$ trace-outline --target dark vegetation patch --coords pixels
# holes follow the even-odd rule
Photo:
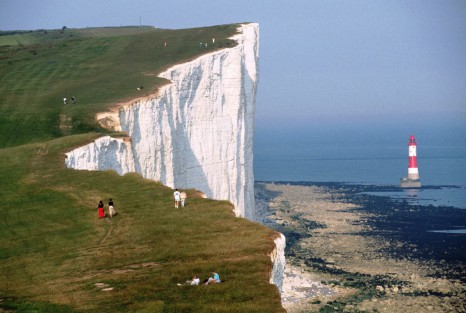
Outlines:
[[[63,305],[59,305],[47,302],[32,302],[16,298],[8,297],[4,298],[0,297],[0,309],[3,312],[46,312],[67,313],[74,312],[68,307]]]

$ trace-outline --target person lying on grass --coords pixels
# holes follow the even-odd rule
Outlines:
[[[193,280],[187,280],[186,283],[188,285],[199,285],[200,282],[200,278],[196,275],[194,275],[192,279]],[[181,286],[184,284],[179,283],[176,285]]]
[[[199,277],[195,275],[190,282],[191,285],[199,285],[200,281],[200,278]]]

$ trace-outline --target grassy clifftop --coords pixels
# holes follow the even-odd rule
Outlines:
[[[157,77],[157,73],[170,66],[193,58],[207,52],[234,45],[228,38],[236,29],[235,25],[181,30],[160,30],[148,28],[111,28],[55,31],[28,33],[21,35],[0,36],[0,147],[5,147],[57,138],[65,135],[82,133],[92,131],[101,131],[94,119],[95,113],[103,111],[110,105],[146,94],[154,93],[166,81]],[[63,98],[77,97],[77,105],[63,106]],[[15,37],[18,44],[11,46],[5,44],[11,42],[10,37]],[[139,85],[147,86],[142,93],[136,89]],[[201,48],[199,43],[209,41],[209,46]],[[211,44],[212,37],[216,37],[215,45]],[[17,39],[21,36],[28,36],[25,40]],[[63,125],[64,116],[68,124]]]
[[[120,176],[113,172],[93,172],[68,170],[64,165],[64,153],[108,132],[95,124],[94,115],[115,103],[151,93],[166,82],[154,75],[169,66],[220,48],[235,45],[228,38],[235,33],[235,25],[182,30],[160,30],[149,28],[114,28],[36,32],[0,36],[0,215],[0,311],[41,312],[282,312],[278,291],[268,281],[271,265],[268,253],[273,247],[274,232],[257,224],[233,216],[231,203],[199,198],[195,190],[188,190],[187,208],[175,210],[172,203],[172,190],[135,174]],[[196,274],[205,280],[213,269],[218,271],[226,283],[209,286],[177,286]],[[114,198],[118,215],[109,220],[98,219],[96,207],[99,200],[106,200]],[[76,96],[79,103],[64,105],[62,98]],[[201,49],[199,42],[210,42],[213,36],[217,45]],[[140,84],[146,87],[142,92],[135,90]]]

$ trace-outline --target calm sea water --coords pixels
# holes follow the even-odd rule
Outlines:
[[[349,143],[341,142],[337,144],[322,142],[309,142],[297,141],[294,136],[288,139],[282,138],[275,140],[256,140],[254,154],[254,173],[256,181],[283,181],[334,182],[354,183],[378,185],[399,185],[400,177],[407,177],[408,155],[407,141],[397,145],[380,143],[369,144],[353,142]],[[446,205],[466,209],[466,144],[445,144],[439,143],[424,145],[418,144],[417,152],[419,172],[423,186],[443,186],[439,188],[422,188],[418,190],[401,190],[382,194],[394,198],[429,205]]]

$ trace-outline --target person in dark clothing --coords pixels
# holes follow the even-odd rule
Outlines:
[[[104,205],[102,201],[100,201],[98,205],[98,207],[99,219],[107,217],[106,216],[104,209]]]

